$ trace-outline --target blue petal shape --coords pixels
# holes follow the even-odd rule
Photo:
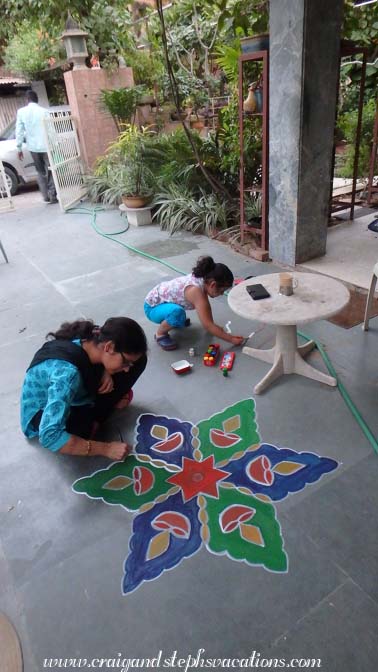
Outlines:
[[[135,451],[140,454],[145,454],[156,460],[160,460],[165,463],[181,466],[183,456],[192,457],[193,450],[191,443],[192,437],[191,433],[193,425],[189,422],[185,422],[174,418],[169,418],[165,416],[158,416],[151,414],[144,414],[138,418],[136,429],[136,442]],[[183,438],[179,447],[168,452],[162,452],[154,449],[153,446],[159,443],[159,439],[151,435],[151,431],[154,425],[165,427],[170,437],[177,433],[181,433]]]
[[[228,463],[226,469],[232,474],[224,482],[228,481],[239,487],[246,487],[251,490],[253,494],[263,494],[268,496],[274,501],[282,500],[290,493],[301,491],[308,484],[318,481],[323,474],[330,472],[338,467],[338,462],[330,458],[319,456],[313,453],[304,452],[300,453],[288,448],[278,448],[269,444],[261,444],[258,450],[245,454],[240,460]],[[273,479],[270,485],[249,478],[248,469],[253,461],[257,467],[258,461],[261,456],[265,456],[269,459],[271,467],[266,476]],[[302,468],[292,474],[284,475],[274,472],[274,466],[286,461],[303,464]],[[255,471],[261,476],[263,470],[259,469]]]
[[[198,518],[199,509],[196,498],[184,504],[181,493],[177,493],[161,503],[157,504],[150,510],[136,516],[133,522],[133,534],[129,543],[129,554],[125,563],[125,573],[123,581],[123,594],[134,591],[143,581],[151,580],[159,577],[161,573],[178,565],[183,559],[196,553],[202,544],[200,533],[201,524]],[[178,538],[171,533],[169,545],[166,551],[157,557],[149,560],[146,557],[151,540],[160,532],[150,525],[154,519],[161,514],[171,512],[182,514],[190,520],[190,532],[188,538]]]

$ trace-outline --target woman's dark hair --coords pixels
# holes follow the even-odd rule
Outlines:
[[[107,319],[102,327],[95,325],[92,320],[77,320],[73,322],[64,322],[56,332],[49,332],[46,336],[60,340],[71,340],[76,339],[93,341],[97,343],[112,341],[116,352],[123,352],[133,354],[145,354],[147,350],[147,340],[144,332],[138,323],[130,318],[124,317],[113,317]]]
[[[212,280],[216,280],[217,287],[222,288],[232,287],[234,279],[234,277],[230,269],[225,264],[219,263],[215,263],[211,256],[205,256],[199,258],[196,265],[192,270],[193,275],[198,278],[204,278],[205,281]]]

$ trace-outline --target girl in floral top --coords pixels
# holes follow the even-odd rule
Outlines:
[[[204,328],[214,336],[239,346],[243,341],[245,337],[232,335],[226,332],[214,322],[209,299],[220,296],[233,285],[233,274],[227,266],[216,262],[209,256],[199,258],[196,265],[190,274],[161,283],[153,288],[148,294],[145,300],[144,309],[146,316],[159,326],[154,338],[164,350],[173,350],[177,348],[177,343],[169,336],[169,331],[173,328],[181,328],[188,325],[190,321],[186,315],[186,311],[195,309]]]

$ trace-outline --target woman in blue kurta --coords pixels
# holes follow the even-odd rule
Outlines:
[[[114,460],[123,459],[131,449],[125,442],[100,442],[91,439],[97,425],[107,418],[113,409],[125,407],[132,398],[132,387],[146,367],[147,340],[141,326],[129,317],[108,318],[102,327],[97,326],[90,320],[81,320],[63,324],[57,331],[48,333],[49,339],[35,355],[26,373],[21,394],[21,427],[26,437],[31,438],[38,436],[40,443],[51,451],[75,455],[102,455]]]

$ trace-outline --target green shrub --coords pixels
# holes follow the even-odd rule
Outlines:
[[[171,183],[178,181],[186,185],[189,189],[196,190],[203,182],[203,177],[198,165],[194,152],[183,129],[180,128],[171,133],[151,134],[146,140],[143,150],[143,155],[144,159],[156,176],[162,190],[168,188]],[[203,142],[198,133],[193,133],[193,138],[200,153]]]
[[[181,184],[171,183],[164,192],[160,192],[155,196],[154,205],[158,207],[154,217],[158,222],[162,229],[168,231],[170,235],[178,231],[183,230],[210,235],[217,229],[227,229],[236,213],[236,204],[220,197],[214,193],[207,193],[201,189],[198,195],[194,195],[189,188]]]
[[[136,110],[142,96],[145,92],[144,87],[138,86],[130,88],[121,88],[101,91],[100,100],[101,104],[108,110],[114,119],[120,131],[122,124],[132,123],[135,120]]]
[[[127,65],[133,68],[134,81],[136,85],[144,85],[150,90],[154,89],[155,84],[160,84],[162,80],[165,70],[164,64],[156,54],[150,55],[148,51],[143,49],[125,53],[125,58]]]
[[[348,144],[345,152],[340,161],[340,166],[338,170],[338,176],[348,178],[353,177],[353,172],[356,134],[358,118],[358,110],[352,111],[339,116],[337,125]],[[359,161],[358,170],[358,177],[365,177],[369,174],[370,152],[373,135],[376,105],[375,100],[371,99],[364,105],[363,110]]]
[[[233,92],[228,105],[219,111],[219,128],[216,135],[216,142],[218,146],[219,158],[219,170],[225,183],[234,193],[238,192],[240,169],[240,148],[237,93]],[[262,117],[256,116],[244,119],[244,178],[246,187],[259,184],[261,180],[262,148],[262,134],[261,129]]]

